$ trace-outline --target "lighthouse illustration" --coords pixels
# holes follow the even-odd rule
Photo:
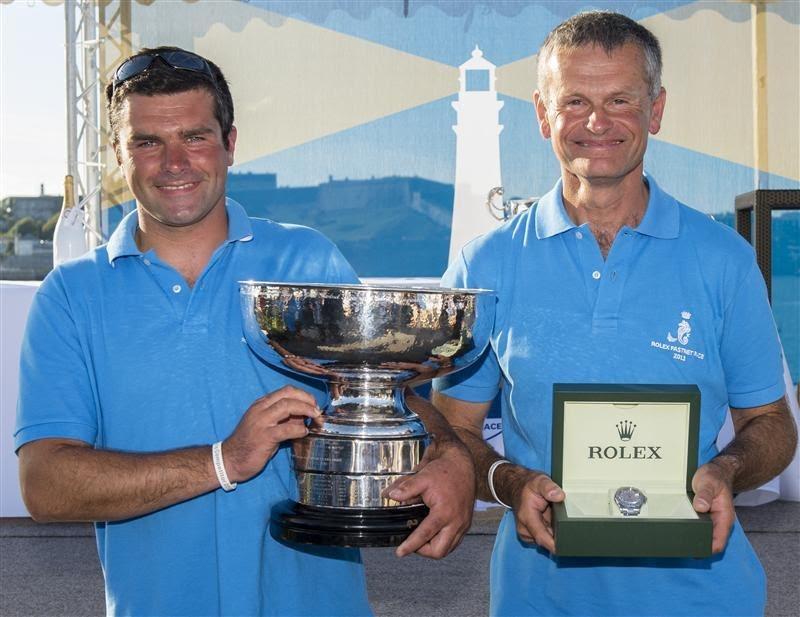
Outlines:
[[[492,215],[486,205],[487,196],[491,188],[502,186],[501,177],[499,135],[503,128],[499,123],[499,113],[504,103],[498,100],[495,85],[495,66],[483,57],[483,53],[476,44],[469,60],[460,66],[458,101],[451,103],[457,114],[457,123],[452,127],[456,134],[456,166],[454,200],[449,257],[450,263],[457,256],[461,247],[471,239],[496,227],[499,223]]]

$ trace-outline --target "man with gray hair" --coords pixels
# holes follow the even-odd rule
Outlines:
[[[539,55],[539,87],[533,97],[541,133],[551,144],[561,167],[561,179],[538,205],[464,247],[444,277],[445,286],[488,288],[498,292],[497,314],[489,352],[474,370],[435,382],[433,399],[470,447],[476,465],[479,498],[494,500],[508,508],[498,531],[491,567],[491,614],[496,615],[754,615],[764,613],[765,573],[735,518],[732,494],[758,486],[777,474],[790,462],[796,445],[796,429],[785,400],[780,348],[763,281],[750,246],[733,231],[667,195],[642,168],[648,135],[658,133],[667,96],[660,83],[661,51],[654,34],[625,16],[608,12],[578,13],[549,34]],[[711,515],[713,556],[707,559],[657,558],[568,558],[555,555],[550,504],[565,501],[566,494],[550,477],[553,387],[557,383],[697,384],[701,392],[698,468],[692,479],[693,510]],[[492,400],[501,389],[506,461],[481,439],[481,428]],[[687,324],[678,334],[692,354],[676,354],[656,342],[670,336],[681,319]],[[734,440],[719,453],[715,443],[730,407],[736,432]]]

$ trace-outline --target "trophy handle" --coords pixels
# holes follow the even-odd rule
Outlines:
[[[491,189],[487,196],[486,205],[492,217],[499,221],[506,221],[515,216],[522,210],[526,210],[538,202],[539,197],[531,197],[527,199],[519,199],[501,200],[504,193],[504,188],[500,186]],[[497,197],[501,198],[500,206],[496,202]]]

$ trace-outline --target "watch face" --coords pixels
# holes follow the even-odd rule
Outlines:
[[[635,487],[628,486],[619,488],[615,493],[614,500],[622,514],[626,516],[634,516],[639,514],[642,506],[646,503],[646,497],[644,493]]]

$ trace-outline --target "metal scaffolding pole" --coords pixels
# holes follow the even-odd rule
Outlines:
[[[77,39],[75,31],[75,14],[74,9],[71,5],[71,0],[66,0],[65,5],[65,11],[66,87],[66,101],[67,175],[78,177],[77,164],[77,141],[76,84],[78,71],[76,59],[77,53]],[[74,194],[72,203],[77,203]]]
[[[87,237],[87,247],[94,248],[103,241],[101,219],[101,176],[102,166],[100,158],[101,134],[99,120],[99,94],[100,84],[98,64],[98,48],[100,42],[98,38],[97,3],[90,0],[65,0],[66,53],[67,173],[75,179],[76,203],[83,211]]]

